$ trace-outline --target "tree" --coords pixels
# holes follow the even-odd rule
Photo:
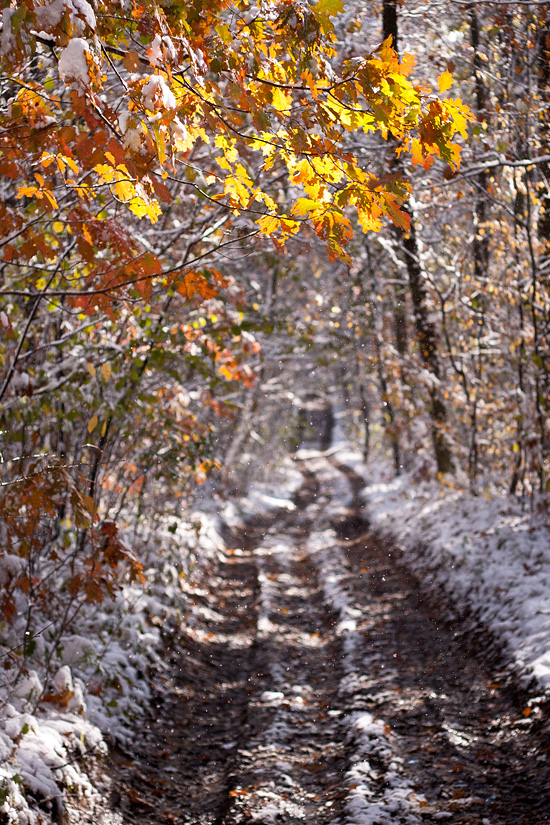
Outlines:
[[[460,154],[454,136],[464,132],[469,113],[459,100],[443,100],[410,79],[414,61],[408,55],[400,62],[389,42],[348,61],[338,53],[333,20],[342,7],[338,0],[320,0],[314,7],[284,0],[268,8],[245,0],[162,4],[156,0],[89,4],[86,0],[25,1],[3,10],[0,158],[2,254],[0,392],[3,464],[0,496],[4,550],[24,559],[26,572],[9,582],[1,606],[16,631],[34,632],[32,605],[38,602],[56,627],[47,668],[70,621],[89,604],[111,597],[123,576],[140,577],[139,559],[119,540],[119,514],[129,507],[135,517],[164,508],[177,515],[180,501],[217,465],[215,419],[223,424],[247,405],[237,388],[252,386],[260,350],[245,308],[236,259],[271,248],[281,252],[300,234],[322,240],[331,259],[347,261],[354,220],[364,231],[379,230],[386,218],[406,228],[404,204],[411,187],[402,174],[371,170],[369,157],[355,156],[351,144],[357,134],[394,135],[392,150],[426,164],[437,156],[456,169]]]

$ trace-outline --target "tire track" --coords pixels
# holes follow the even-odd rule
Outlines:
[[[240,752],[239,771],[225,825],[249,822],[328,823],[334,818],[335,805],[341,789],[341,777],[346,769],[344,751],[338,733],[338,694],[342,673],[342,653],[340,641],[333,631],[337,616],[326,605],[322,588],[309,556],[308,543],[316,521],[299,512],[292,525],[286,524],[283,534],[277,529],[255,550],[259,565],[260,599],[258,622],[258,669],[253,679],[245,746]]]
[[[406,777],[419,796],[421,822],[446,822],[458,825],[546,825],[550,822],[550,747],[547,728],[535,701],[530,703],[534,713],[524,714],[529,697],[515,686],[503,662],[483,660],[457,622],[446,622],[442,607],[425,602],[419,582],[400,564],[398,554],[390,542],[366,533],[366,523],[357,518],[364,481],[349,468],[335,463],[335,467],[346,475],[353,494],[348,512],[337,523],[348,582],[361,615],[370,616],[370,627],[364,629],[364,654],[367,664],[356,704],[371,714],[384,719],[392,733],[392,744]]]
[[[157,706],[127,755],[119,752],[113,764],[120,812],[131,825],[177,823],[184,825],[240,825],[257,822],[266,825],[414,825],[444,821],[459,825],[550,825],[550,748],[537,712],[523,716],[525,697],[518,696],[499,671],[485,665],[461,644],[457,627],[447,626],[423,600],[418,582],[400,566],[393,546],[371,535],[361,513],[360,492],[363,482],[352,470],[313,450],[299,464],[306,481],[295,499],[296,509],[241,529],[228,542],[237,547],[196,591],[198,621],[183,629],[172,647],[167,680],[158,687]]]

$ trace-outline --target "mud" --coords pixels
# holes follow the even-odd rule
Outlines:
[[[132,748],[112,752],[113,806],[125,823],[231,825],[254,823],[360,824],[368,819],[353,816],[350,800],[359,792],[350,781],[350,772],[361,758],[349,724],[361,712],[382,720],[393,755],[372,751],[368,800],[380,813],[369,821],[387,823],[445,822],[478,825],[547,825],[550,821],[550,744],[545,721],[547,709],[518,689],[501,658],[477,654],[475,640],[458,625],[444,622],[445,610],[424,600],[420,583],[404,568],[393,546],[370,533],[360,510],[360,480],[350,471],[322,454],[298,463],[305,477],[293,513],[277,513],[230,536],[233,549],[198,588],[189,623],[184,623],[167,647],[167,672],[159,683],[149,719],[138,729]],[[333,556],[341,567],[338,583],[356,620],[345,633],[326,575]],[[406,806],[392,809],[386,792],[396,769],[411,794]],[[347,505],[328,518],[331,503],[343,478],[351,491]],[[334,537],[322,564],[311,549],[318,533]]]

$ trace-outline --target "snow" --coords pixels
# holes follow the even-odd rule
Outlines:
[[[142,96],[143,102],[146,108],[153,112],[158,109],[175,109],[177,104],[175,96],[166,83],[162,76],[158,75],[151,75],[143,87],[142,92]]]
[[[11,28],[11,19],[16,10],[8,8],[4,8],[2,11],[2,24],[1,47],[1,53],[6,56],[16,45],[16,41]],[[2,326],[7,326],[7,322],[5,325],[2,321]]]
[[[295,508],[293,498],[303,479],[295,462],[287,460],[279,477],[252,486],[244,499],[224,503],[200,501],[200,510],[181,519],[163,517],[147,527],[139,539],[132,533],[124,538],[133,547],[138,540],[146,577],[146,588],[128,583],[111,601],[84,611],[64,638],[48,675],[40,667],[50,649],[46,626],[32,637],[37,646],[26,671],[11,689],[0,688],[3,712],[0,722],[0,785],[7,795],[0,812],[9,824],[36,825],[47,820],[24,795],[27,791],[48,799],[59,799],[67,787],[83,800],[101,796],[78,757],[106,752],[105,736],[124,742],[130,738],[135,721],[147,708],[151,693],[148,671],[162,669],[160,626],[177,626],[185,615],[190,634],[203,632],[189,609],[190,598],[196,594],[202,568],[223,557],[222,521],[229,526],[275,511],[291,513]],[[445,593],[449,616],[457,618],[467,611],[503,645],[524,682],[535,679],[543,692],[550,688],[550,535],[547,511],[504,496],[476,497],[447,483],[423,480],[412,473],[393,480],[389,467],[379,459],[366,466],[346,442],[338,410],[333,445],[325,454],[305,449],[298,453],[316,473],[322,488],[307,512],[316,523],[307,547],[322,583],[325,601],[337,618],[335,629],[344,649],[343,676],[339,690],[340,708],[347,708],[373,664],[358,642],[367,619],[358,609],[347,583],[351,574],[331,524],[346,512],[352,499],[348,481],[326,458],[347,464],[365,479],[363,494],[366,514],[375,530],[393,536],[401,549],[402,560],[415,571],[425,589],[441,602]],[[418,821],[420,799],[405,778],[392,744],[390,726],[366,712],[341,713],[335,723],[353,755],[346,777],[345,822],[349,825]],[[279,565],[278,581],[288,594],[298,585],[285,565],[291,549],[279,533],[267,536],[256,552],[260,581],[258,635],[260,640],[274,632],[269,617],[279,593],[265,566],[268,556]],[[270,744],[284,743],[292,717],[309,702],[308,683],[290,684],[282,671],[272,673],[273,688],[258,695],[260,703],[275,710]],[[0,557],[0,585],[6,587],[25,571],[25,559],[7,554]],[[266,796],[261,821],[272,821],[279,813],[298,814],[279,796]],[[22,626],[2,629],[4,646],[11,648]],[[300,634],[300,645],[320,645],[318,634]],[[238,646],[248,643],[246,638],[232,637],[226,643]],[[283,784],[287,772],[282,762],[277,776]],[[383,765],[383,791],[378,779]],[[449,739],[458,734],[449,728]]]
[[[88,56],[92,55],[87,41],[81,38],[73,38],[61,53],[59,60],[58,67],[59,75],[66,85],[71,86],[82,92],[89,86],[91,80],[88,68]]]
[[[0,586],[4,587],[8,584],[10,580],[17,578],[23,574],[25,567],[25,559],[15,555],[6,553],[0,557]]]
[[[177,116],[172,121],[171,126],[172,132],[175,140],[179,142],[186,141],[188,136],[188,132],[185,126]]]
[[[176,50],[172,41],[168,36],[161,36],[156,34],[147,51],[147,55],[152,66],[156,68],[165,60],[175,61],[177,55]]]
[[[87,26],[94,31],[96,27],[96,18],[92,6],[85,0],[53,0],[52,3],[37,6],[35,10],[38,28],[46,32],[52,32],[61,22],[64,14],[68,12],[70,19],[72,25],[77,34],[83,34]]]
[[[162,59],[162,39],[159,34],[155,34],[155,36],[150,46],[147,51],[147,54],[152,65],[157,68]]]
[[[387,479],[368,484],[363,492],[368,517],[376,530],[395,537],[401,547],[404,561],[417,575],[427,591],[440,599],[442,591],[448,598],[450,615],[457,617],[471,611],[479,624],[488,629],[509,655],[518,673],[526,684],[533,678],[545,691],[550,689],[550,533],[544,509],[538,512],[514,497],[498,496],[478,496],[434,482],[418,480],[412,473],[390,480],[387,468],[382,463],[372,467],[373,476]]]

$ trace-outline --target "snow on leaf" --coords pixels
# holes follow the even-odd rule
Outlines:
[[[91,52],[87,41],[81,38],[73,38],[61,53],[58,64],[58,70],[60,78],[69,86],[73,86],[79,91],[83,91],[91,84],[91,79],[89,71],[88,58],[91,57]]]
[[[142,88],[142,96],[143,102],[146,108],[153,112],[159,109],[163,109],[172,110],[176,108],[176,99],[173,93],[162,76],[158,75],[151,75]]]

